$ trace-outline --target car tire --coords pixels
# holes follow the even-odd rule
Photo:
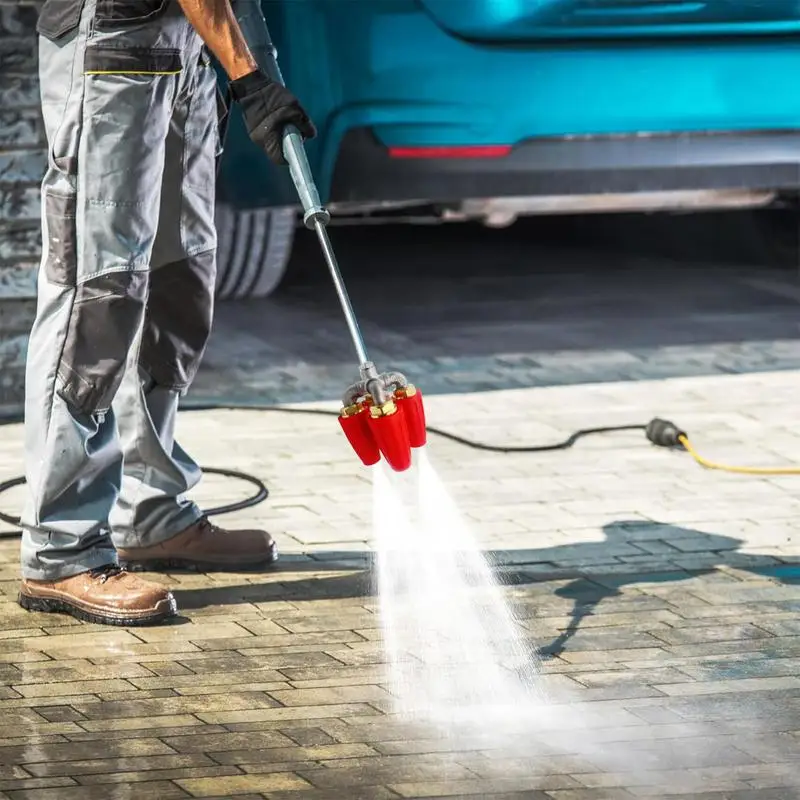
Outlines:
[[[219,299],[252,299],[268,297],[275,291],[284,279],[291,254],[295,235],[296,214],[292,209],[284,208],[241,210],[225,204],[218,204],[215,215],[218,241],[216,294]]]

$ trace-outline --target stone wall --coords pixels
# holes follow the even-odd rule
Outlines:
[[[0,412],[18,409],[22,397],[24,360],[27,337],[35,310],[34,282],[41,244],[39,200],[39,184],[45,168],[46,156],[39,107],[35,23],[41,3],[34,0],[0,0]]]

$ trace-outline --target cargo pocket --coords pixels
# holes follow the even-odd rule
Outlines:
[[[182,71],[182,59],[180,50],[169,48],[127,47],[121,48],[101,45],[92,45],[86,49],[84,56],[84,75],[176,75]]]
[[[148,283],[148,272],[128,270],[105,274],[88,279],[77,285],[58,371],[59,384],[57,393],[65,402],[77,410],[88,415],[107,410],[111,404],[122,380],[128,355],[140,327],[144,312]]]
[[[65,287],[74,288],[76,281],[77,258],[76,231],[76,194],[62,194],[46,190],[45,195],[45,220],[47,233],[46,256],[44,264],[44,274],[49,283]]]
[[[56,41],[77,29],[79,25],[83,4],[82,0],[46,0],[40,12],[37,22],[36,32],[51,41]]]
[[[166,10],[171,0],[97,0],[95,15],[95,30],[104,31],[145,24],[159,18]]]

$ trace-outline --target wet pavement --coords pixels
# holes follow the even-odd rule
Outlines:
[[[542,730],[514,744],[441,738],[393,717],[372,580],[370,476],[349,453],[334,419],[250,410],[208,410],[181,415],[180,440],[205,465],[249,471],[267,481],[272,495],[266,504],[218,519],[232,525],[267,525],[286,554],[276,569],[264,574],[176,574],[158,578],[173,585],[183,617],[176,624],[152,629],[105,629],[57,616],[24,613],[16,604],[17,544],[8,525],[0,545],[0,798],[23,800],[218,798],[336,798],[459,797],[594,800],[650,797],[713,800],[800,799],[800,477],[753,477],[704,471],[682,453],[652,448],[639,430],[586,439],[567,452],[531,454],[482,453],[432,436],[430,456],[494,562],[532,642],[545,654],[542,682],[562,720],[579,720],[584,729]],[[381,365],[404,368],[426,390],[431,424],[497,444],[550,443],[586,426],[644,423],[657,414],[675,420],[706,456],[754,466],[800,464],[796,417],[798,342],[796,275],[739,265],[675,263],[589,250],[536,247],[523,236],[498,249],[494,233],[465,243],[451,233],[436,231],[397,237],[374,275],[374,236],[342,238],[353,259],[353,300],[366,310],[364,329]],[[273,301],[221,308],[216,338],[193,399],[250,402],[313,400],[326,409],[352,374],[343,330],[324,280],[293,286]],[[0,481],[20,471],[22,431],[14,425],[0,428]],[[205,507],[241,499],[250,488],[209,475],[196,495]],[[2,498],[2,509],[17,510],[21,495],[17,489]]]

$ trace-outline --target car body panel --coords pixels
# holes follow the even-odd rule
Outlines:
[[[511,42],[562,39],[671,36],[744,35],[759,35],[800,31],[797,2],[792,0],[420,0],[423,5],[442,28],[454,35],[477,41]]]
[[[450,34],[425,7],[476,3],[469,0],[386,0],[271,0],[263,4],[286,82],[307,106],[319,129],[318,139],[308,143],[309,157],[323,197],[327,200],[342,144],[349,131],[368,128],[385,147],[516,145],[535,139],[620,136],[627,137],[705,132],[788,131],[800,129],[800,93],[796,91],[796,77],[800,72],[800,36],[775,34],[766,36],[718,35],[702,39],[630,35],[626,38],[540,42],[502,46],[471,41]],[[270,167],[250,143],[238,114],[233,114],[220,185],[229,202],[242,206],[294,204],[294,194],[285,172]],[[717,2],[718,9],[730,8],[766,10],[760,0]],[[789,4],[769,0],[786,15]],[[719,15],[718,25],[735,24]]]

